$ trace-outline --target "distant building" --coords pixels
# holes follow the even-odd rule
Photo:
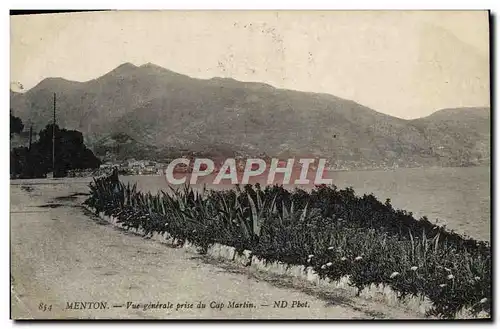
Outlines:
[[[142,169],[146,167],[146,162],[148,161],[140,160],[130,159],[128,160],[127,161],[127,167],[130,169]]]
[[[114,165],[114,164],[108,161],[109,162],[106,162],[100,165],[100,169],[108,169],[113,167]]]

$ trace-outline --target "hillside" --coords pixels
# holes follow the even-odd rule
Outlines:
[[[460,165],[464,166],[473,165],[489,161],[490,151],[490,110],[487,108],[460,108],[458,109],[445,109],[438,111],[427,117],[411,121],[411,124],[421,131],[426,138],[428,143],[433,150],[437,160],[444,165]]]
[[[334,160],[339,167],[362,167],[436,165],[472,165],[489,161],[490,118],[489,109],[455,109],[439,111],[427,117],[416,120],[404,120],[380,113],[352,101],[329,95],[278,89],[263,83],[242,82],[227,78],[197,79],[182,75],[152,64],[137,66],[127,63],[100,77],[86,82],[75,82],[57,78],[46,79],[24,94],[11,92],[11,106],[13,113],[23,120],[33,122],[35,131],[40,130],[52,117],[52,92],[57,94],[58,121],[61,126],[82,131],[88,144],[102,156],[107,152],[114,153],[123,145],[120,157],[153,158],[164,157],[177,150],[186,150],[227,156],[236,153],[255,155],[263,153],[274,156],[305,155],[321,156]],[[124,138],[113,139],[118,134]]]

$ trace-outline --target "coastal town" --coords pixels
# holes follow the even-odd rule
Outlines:
[[[122,161],[108,161],[104,162],[96,169],[80,169],[72,170],[67,173],[69,177],[99,176],[109,174],[115,167],[120,175],[163,175],[168,166],[174,159],[167,159],[161,162],[153,160],[137,160],[132,158]],[[183,156],[183,158],[189,161],[189,166],[183,163],[179,163],[175,168],[174,172],[191,172],[195,157],[189,156]],[[247,162],[247,158],[239,156],[235,157],[236,169],[239,171],[243,171]],[[212,159],[215,164],[215,171],[218,171],[224,163],[226,159]],[[287,162],[286,160],[279,160],[278,166],[282,167],[286,166]],[[315,163],[311,164],[311,169],[316,169],[317,160]],[[268,165],[271,161],[271,158],[265,158],[264,160]],[[294,166],[298,165],[294,162]]]
[[[140,159],[131,158],[124,160],[112,160],[104,161],[97,169],[77,169],[68,171],[68,177],[75,177],[98,176],[109,174],[114,168],[118,169],[119,174],[125,176],[136,175],[141,176],[146,175],[163,175],[168,166],[174,159],[164,159],[161,161],[146,159]],[[422,167],[419,163],[402,164],[385,162],[381,165],[377,165],[376,163],[360,164],[354,161],[330,160],[326,160],[325,170],[330,171],[370,170],[394,170],[398,168]],[[182,163],[176,165],[175,172],[190,172],[195,158],[194,154],[182,157],[189,160],[191,166],[187,166]],[[244,170],[246,162],[250,157],[236,156],[236,168],[239,172]],[[221,167],[226,158],[213,159],[216,171]],[[257,157],[264,160],[268,165],[272,159],[269,156]],[[278,166],[282,167],[286,166],[287,160],[280,160]],[[316,169],[317,160],[311,166],[312,171]],[[299,165],[296,160],[293,167]]]

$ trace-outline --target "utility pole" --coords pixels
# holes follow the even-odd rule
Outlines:
[[[56,174],[55,167],[55,137],[56,117],[56,93],[54,93],[53,96],[53,129],[52,148],[52,166],[53,176],[54,178]]]
[[[28,151],[31,151],[32,141],[32,130],[33,126],[31,123],[29,133],[29,144]]]

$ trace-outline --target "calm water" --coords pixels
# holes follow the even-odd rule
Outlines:
[[[374,171],[334,173],[333,176],[337,186],[342,187],[352,186],[357,194],[372,193],[382,201],[389,197],[394,207],[412,212],[417,217],[426,216],[433,222],[437,220],[439,224],[446,224],[448,228],[475,238],[490,241],[490,222],[491,218],[490,205],[490,167],[471,167],[469,168],[427,168],[399,169],[392,171]]]
[[[334,184],[341,188],[352,186],[358,195],[373,193],[381,202],[390,197],[393,207],[413,212],[416,217],[427,216],[431,221],[446,225],[450,229],[466,234],[477,239],[490,240],[490,167],[472,167],[470,168],[425,168],[399,169],[388,171],[365,171],[333,172],[329,173],[329,177],[333,178]],[[167,189],[167,184],[163,176],[126,176],[121,179],[126,182],[136,182],[140,190],[155,192],[161,189]]]

